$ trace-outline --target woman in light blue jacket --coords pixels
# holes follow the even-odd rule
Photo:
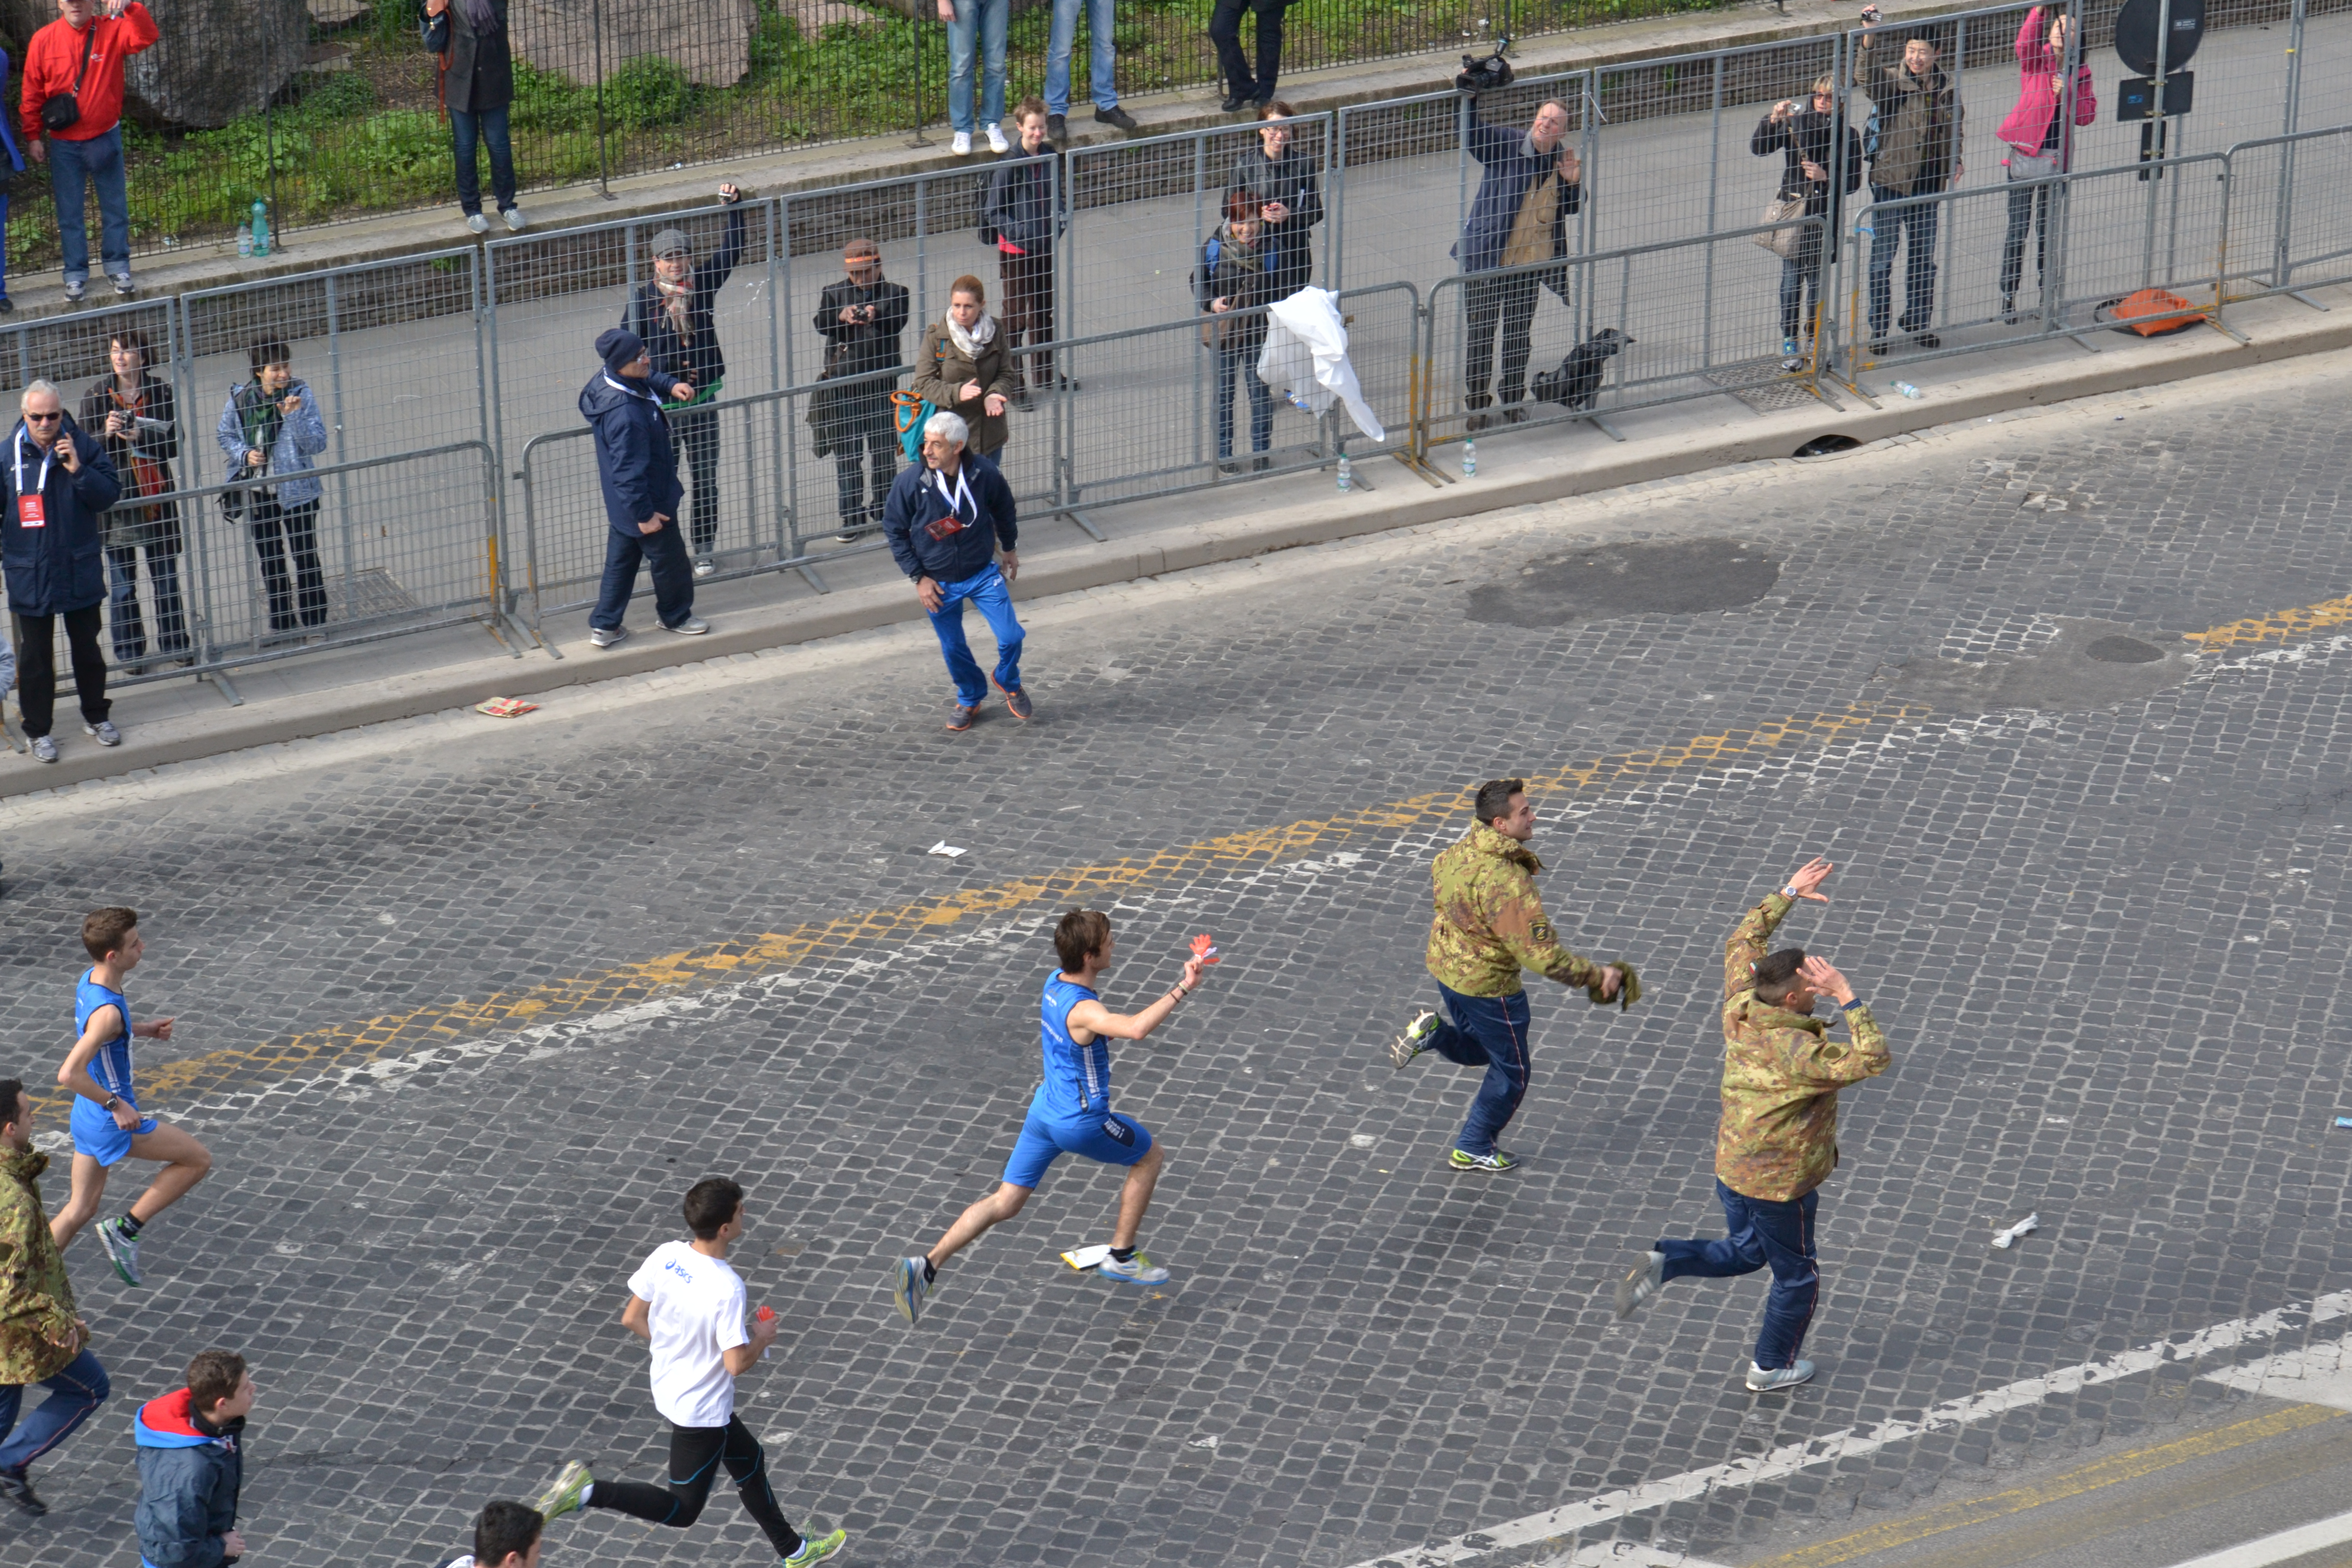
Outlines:
[[[232,388],[215,432],[231,479],[272,477],[276,482],[222,496],[225,512],[248,521],[267,586],[271,633],[278,637],[297,636],[327,621],[330,605],[316,542],[317,515],[323,487],[310,473],[313,457],[327,447],[328,433],[310,387],[292,374],[289,349],[282,342],[264,340],[248,350],[253,380]]]

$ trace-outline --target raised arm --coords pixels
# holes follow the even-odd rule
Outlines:
[[[1798,899],[1826,903],[1829,900],[1817,889],[1835,868],[1829,861],[1817,857],[1793,874],[1779,891],[1769,895],[1747,913],[1726,943],[1724,981],[1727,999],[1754,986],[1753,965],[1768,953],[1770,938]]]
[[[1197,958],[1186,961],[1179,984],[1139,1012],[1132,1015],[1112,1014],[1097,1000],[1082,1000],[1070,1009],[1067,1025],[1093,1035],[1129,1040],[1142,1040],[1169,1017],[1181,1000],[1198,987],[1203,961]]]
[[[1806,985],[1836,1000],[1852,1038],[1843,1041],[1795,1028],[1775,1034],[1782,1055],[1782,1070],[1794,1084],[1832,1089],[1877,1075],[1891,1065],[1891,1056],[1882,1029],[1844,977],[1822,958],[1808,957],[1799,973]]]

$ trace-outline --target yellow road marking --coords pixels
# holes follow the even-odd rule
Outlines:
[[[2183,634],[2183,639],[2200,646],[2205,651],[2257,643],[2284,641],[2352,624],[2352,595],[2249,618],[2200,631]]]
[[[1149,855],[1076,867],[798,926],[791,930],[670,954],[472,1001],[444,1004],[299,1034],[251,1047],[223,1049],[140,1068],[145,1109],[334,1068],[346,1068],[495,1032],[600,1013],[653,995],[780,971],[860,946],[935,934],[960,922],[1263,868],[1377,835],[1389,835],[1459,817],[1467,807],[1468,791],[1434,792],[1333,816],[1226,835]],[[1528,778],[1530,793],[1546,797],[1588,795],[1662,775],[1753,763],[1821,747],[1922,716],[1925,709],[1895,703],[1862,703],[1834,713],[1781,719],[1691,739],[1669,747],[1615,753]]]
[[[2155,1447],[2121,1452],[2043,1481],[1938,1508],[1908,1518],[1891,1521],[1838,1539],[1805,1547],[1754,1564],[1751,1568],[1825,1568],[1939,1534],[1992,1521],[2251,1444],[2339,1419],[2345,1413],[2324,1406],[2297,1404],[2263,1415]]]

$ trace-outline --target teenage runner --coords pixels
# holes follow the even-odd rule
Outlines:
[[[133,1084],[131,1041],[134,1037],[170,1041],[174,1021],[170,1017],[134,1026],[122,988],[144,953],[135,910],[110,906],[90,912],[82,924],[81,942],[94,963],[78,984],[76,1012],[77,1042],[58,1072],[57,1082],[75,1094],[68,1117],[73,1154],[68,1203],[51,1221],[51,1233],[61,1251],[100,1210],[110,1168],[127,1157],[163,1163],[164,1169],[122,1215],[99,1224],[97,1237],[118,1274],[131,1286],[142,1285],[137,1249],[142,1227],[205,1178],[212,1162],[207,1148],[186,1131],[141,1114]]]
[[[970,1206],[926,1256],[904,1258],[897,1265],[893,1290],[902,1318],[914,1324],[943,1264],[992,1226],[1018,1215],[1055,1159],[1065,1152],[1128,1169],[1108,1258],[1098,1267],[1104,1276],[1137,1285],[1165,1282],[1170,1274],[1137,1250],[1137,1237],[1161,1168],[1163,1153],[1141,1123],[1110,1110],[1108,1037],[1141,1041],[1171,1016],[1179,1002],[1199,987],[1205,952],[1186,962],[1179,984],[1137,1015],[1112,1015],[1098,999],[1098,980],[1113,964],[1115,945],[1108,916],[1081,909],[1062,916],[1054,939],[1062,971],[1047,981],[1042,998],[1043,1078],[997,1191]]]
[[[726,1260],[730,1246],[744,1234],[743,1191],[733,1180],[713,1177],[691,1187],[682,1205],[693,1242],[670,1241],[656,1250],[632,1277],[622,1324],[651,1345],[651,1385],[656,1409],[673,1424],[668,1486],[594,1479],[585,1464],[569,1461],[534,1505],[547,1522],[586,1506],[609,1510],[681,1530],[700,1516],[722,1461],[734,1479],[743,1507],[761,1527],[787,1568],[804,1568],[837,1552],[847,1541],[845,1530],[805,1541],[783,1516],[768,1480],[761,1447],[734,1412],[734,1378],[752,1369],[778,1336],[778,1320],[770,1314],[746,1330],[746,1287]]]

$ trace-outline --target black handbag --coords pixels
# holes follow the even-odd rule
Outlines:
[[[94,16],[84,29],[85,42],[83,55],[72,90],[51,96],[42,102],[40,119],[45,128],[53,134],[69,129],[79,121],[80,112],[78,95],[87,72],[93,47],[98,18]]]

